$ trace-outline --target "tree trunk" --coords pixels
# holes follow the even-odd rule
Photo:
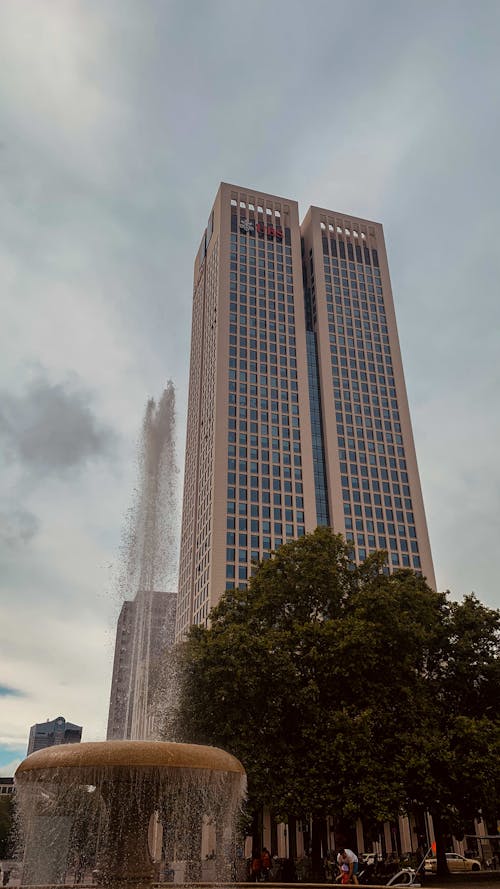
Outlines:
[[[262,813],[260,809],[254,811],[252,819],[252,857],[256,854],[260,854],[262,850],[261,823]]]
[[[294,861],[297,857],[297,849],[296,826],[297,824],[295,816],[289,814],[288,819],[288,857]]]
[[[444,840],[444,828],[441,813],[435,810],[431,810],[433,822],[436,845],[436,865],[437,875],[444,879],[448,879],[450,876],[450,872],[447,863],[446,856],[446,852]]]
[[[324,835],[325,823],[324,817],[312,816],[312,823],[311,850],[312,880],[316,882],[324,880],[324,872],[322,852],[322,843]]]

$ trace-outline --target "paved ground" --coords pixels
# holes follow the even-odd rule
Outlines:
[[[500,885],[500,871],[483,871],[477,872],[451,875],[449,881],[447,880],[445,885],[451,889],[455,887],[460,887],[460,889],[477,889],[482,889],[499,889]],[[425,885],[430,889],[440,889],[442,884],[436,876],[427,875],[425,879]]]

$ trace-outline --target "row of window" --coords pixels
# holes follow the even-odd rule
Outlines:
[[[328,315],[335,313],[338,320],[353,325],[352,317],[363,320],[365,322],[372,320],[380,325],[381,336],[375,339],[376,342],[381,342],[387,345],[389,344],[387,323],[384,306],[375,302],[370,303],[363,299],[361,299],[327,295],[326,302]]]
[[[360,504],[356,504],[352,507],[349,503],[344,503],[344,521],[349,540],[354,541],[353,512],[355,517],[356,528],[362,527],[372,541],[376,530],[378,537],[378,546],[383,549],[410,551],[415,554],[420,553],[416,536],[416,531],[414,527],[407,529],[402,525],[397,526],[392,522],[374,521],[374,508],[364,505],[364,515]],[[377,515],[381,518],[381,510],[375,508]],[[408,540],[406,540],[406,530],[410,531]],[[363,537],[363,533],[358,533],[357,537]],[[369,546],[376,546],[371,541]]]
[[[325,273],[330,274],[343,279],[362,283],[374,284],[381,287],[381,275],[379,268],[369,268],[365,267],[361,264],[343,259],[338,260],[336,257],[329,258],[323,255],[323,269]],[[313,273],[313,262],[311,256],[310,261],[310,266],[311,276]]]
[[[381,286],[381,274],[378,268],[365,267],[361,264],[356,264],[352,261],[340,260],[323,256],[323,268],[325,273],[334,275],[345,279],[356,280],[361,282],[374,284]],[[310,268],[312,273],[313,266],[311,262]]]
[[[344,339],[345,335],[351,339],[356,338],[356,344],[357,350],[371,350],[380,354],[390,355],[390,344],[388,334],[379,332],[374,328],[377,326],[375,322],[363,322],[359,319],[356,319],[353,325],[350,318],[348,323],[340,323],[329,313],[331,317],[328,319],[329,342],[334,345],[338,344],[345,346],[346,344]],[[355,348],[355,343],[348,342],[351,348]],[[375,346],[371,345],[375,342]]]
[[[355,317],[353,322],[352,316],[348,316],[338,311],[334,314],[333,309],[326,312],[329,325],[334,325],[334,327],[328,329],[332,332],[354,336],[362,336],[364,330],[366,333],[371,332],[378,334],[382,333],[388,337],[388,329],[384,324],[380,324],[375,320],[364,320],[360,317]],[[375,342],[382,342],[381,338],[377,339],[373,338]],[[357,315],[362,315],[359,311]],[[389,345],[388,341],[385,345]],[[369,313],[362,313],[367,315]]]
[[[374,248],[370,249],[366,244],[353,244],[340,238],[329,237],[323,236],[322,241],[324,258],[330,255],[334,258],[340,257],[343,261],[348,260],[362,264],[364,260],[364,264],[368,267],[372,265],[377,268],[379,267],[378,251]]]
[[[265,246],[267,254],[275,254],[279,256],[285,255],[291,257],[291,251],[290,238],[285,229],[285,245],[282,239],[269,238],[265,239],[255,237],[254,233],[233,229],[231,233],[231,249],[233,252],[237,250],[239,245],[240,253],[242,247],[248,245],[249,248],[253,248],[258,247],[259,251],[263,251]]]
[[[230,252],[230,271],[239,271],[244,274],[256,274],[256,269],[262,270],[275,271],[279,273],[285,273],[290,276],[293,274],[291,257],[286,256],[284,257],[274,253],[267,253],[263,250],[250,249],[247,254],[246,248],[240,248],[239,255],[236,251]]]
[[[421,574],[421,561],[419,556],[413,555],[410,558],[410,555],[405,553],[400,554],[396,552],[390,552],[388,555],[390,565],[394,568],[408,567],[409,568],[413,567],[416,571],[417,574]],[[373,553],[376,549],[367,549],[363,547],[356,547],[354,551],[356,555],[356,561],[361,562],[365,560],[369,554]],[[389,573],[387,568],[383,573]],[[386,547],[380,547],[378,548],[386,549]]]
[[[293,292],[289,289],[293,282],[293,276],[290,274],[285,275],[280,272],[276,272],[262,268],[255,270],[250,269],[247,274],[246,266],[244,272],[240,267],[239,274],[236,269],[236,264],[230,264],[235,266],[235,268],[230,270],[230,282],[235,284],[239,281],[240,284],[248,284],[256,286],[258,277],[259,287],[266,287],[266,283],[273,288],[276,281],[276,289],[280,290],[284,290],[283,286],[286,282],[287,288],[287,292]]]
[[[260,309],[267,308],[274,311],[294,310],[294,299],[293,294],[288,293],[285,298],[285,292],[276,293],[273,289],[266,289],[263,295],[259,296],[258,302],[255,295],[248,296],[245,288],[240,288],[240,292],[234,291],[230,291],[230,301],[229,308],[231,312],[235,313],[238,311],[243,315],[250,314],[247,308],[253,309],[258,306]]]
[[[285,511],[287,515],[286,521],[292,520],[288,516],[288,510],[295,505],[300,514],[303,510],[303,497],[295,495],[295,500],[292,494],[273,493],[272,502],[270,496],[267,492],[264,492],[262,498],[251,503],[250,512],[252,524],[250,530],[254,529],[253,521],[258,522],[259,517],[265,519],[271,519],[271,501],[274,508],[280,508],[285,505]]]
[[[338,296],[343,295],[347,298],[352,291],[353,297],[363,296],[368,292],[368,298],[374,306],[377,304],[375,299],[370,299],[370,294],[382,295],[382,288],[363,281],[354,282],[353,280],[348,281],[347,277],[344,279],[334,275],[333,277],[327,274],[325,276],[325,284],[330,286],[333,282],[333,289],[330,287],[327,291],[328,296],[334,294]],[[340,286],[342,283],[342,291]]]
[[[240,515],[236,521],[236,516],[230,515],[227,516],[226,525],[227,531],[230,532],[238,530],[240,532],[247,532],[249,529],[249,523],[248,518]],[[276,528],[274,533],[282,533],[280,532],[276,532]],[[299,525],[298,527],[303,527]]]
[[[285,440],[281,444],[281,450],[290,450],[290,437],[297,443],[300,439],[298,432],[299,419],[292,416],[291,421],[292,426],[297,427],[290,430],[290,416],[284,412],[280,415],[274,412],[270,416],[268,411],[261,408],[260,412],[256,409],[248,409],[244,407],[229,406],[228,415],[231,420],[239,419],[238,427],[240,431],[247,431],[248,420],[255,422],[259,419],[266,428],[263,434],[266,438],[269,434],[269,419],[271,419],[271,435],[279,438],[273,441],[272,450],[280,450],[279,435]],[[265,461],[269,461],[269,454],[261,453],[260,458]],[[229,429],[236,431],[236,422],[229,422]],[[270,445],[262,444],[260,449],[266,449]],[[296,453],[299,449],[294,443],[293,449]]]
[[[255,211],[256,205],[254,199],[249,201],[245,200],[239,200],[239,205],[240,209],[247,209]],[[257,204],[257,209],[258,213],[263,214],[264,212],[269,216],[273,216],[273,210],[268,207],[264,210],[263,206]],[[231,198],[230,206],[236,208],[238,207],[238,200],[235,198]],[[277,218],[281,218],[281,213],[279,209],[275,208],[274,210],[274,214]],[[285,210],[287,212],[286,207]]]
[[[358,306],[353,308],[344,305],[340,296],[337,303],[336,299],[327,299],[327,312],[328,320],[333,323],[335,321],[346,326],[356,326],[361,329],[361,324],[356,324],[356,322],[362,321],[365,330],[370,330],[368,324],[371,320],[373,332],[381,332],[388,338],[388,330],[386,322],[385,312],[379,308],[378,313],[376,304],[371,305],[366,303],[367,308],[365,310],[362,306],[363,301],[356,300]],[[380,341],[384,342],[381,337]]]
[[[367,534],[365,540],[365,534],[359,533],[355,535],[351,529],[347,529],[346,533],[346,537],[350,542],[354,542],[358,545],[365,546],[367,542],[370,547],[398,551],[398,546],[401,551],[408,552],[412,549],[412,552],[418,553],[418,547],[415,540],[408,541],[400,536],[397,538],[394,536],[395,532],[388,527],[384,527],[382,523],[377,523],[377,530],[378,536],[376,540],[375,534]],[[378,527],[382,524],[382,528]]]

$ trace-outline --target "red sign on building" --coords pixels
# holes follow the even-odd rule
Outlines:
[[[271,223],[265,224],[262,222],[258,222],[256,226],[256,230],[258,234],[262,235],[266,234],[268,238],[269,237],[275,237],[278,239],[282,239],[283,235],[282,227],[274,227]]]

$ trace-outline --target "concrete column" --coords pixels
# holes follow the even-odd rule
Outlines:
[[[407,854],[413,852],[413,848],[411,834],[409,819],[407,815],[400,815],[398,820],[402,853]]]
[[[207,856],[210,856],[216,852],[216,830],[213,818],[204,815],[202,823],[201,844],[201,857],[202,861],[207,859]]]
[[[283,823],[278,823],[278,831],[277,835],[278,839],[278,858],[288,858],[287,826]]]

